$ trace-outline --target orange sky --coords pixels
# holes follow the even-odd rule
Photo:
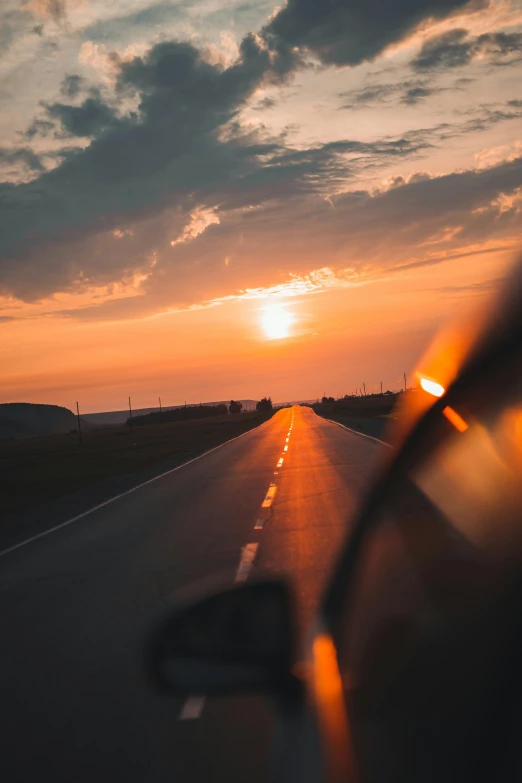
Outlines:
[[[84,413],[124,408],[130,393],[135,407],[154,407],[160,394],[164,405],[232,398],[256,399],[267,394],[280,401],[351,393],[365,382],[368,392],[383,382],[385,388],[400,388],[399,380],[405,370],[411,377],[417,359],[441,324],[474,308],[490,291],[490,286],[469,289],[469,269],[447,268],[447,263],[351,288],[333,288],[317,294],[235,299],[213,307],[125,321],[84,323],[73,319],[47,317],[5,324],[1,350],[4,369],[1,402],[18,400],[59,404],[71,408],[79,398]],[[262,326],[265,309],[276,301],[293,319],[286,339],[269,339]],[[511,252],[473,257],[474,273],[479,279],[493,280],[510,266]]]

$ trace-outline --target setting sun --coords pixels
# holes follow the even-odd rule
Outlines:
[[[291,323],[292,323],[292,317],[281,305],[270,305],[264,309],[262,322],[263,328],[268,338],[273,339],[288,337]]]

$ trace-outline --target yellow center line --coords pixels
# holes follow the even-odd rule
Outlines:
[[[271,506],[274,499],[277,491],[277,487],[275,483],[271,483],[264,500],[262,504],[262,508],[268,508]]]

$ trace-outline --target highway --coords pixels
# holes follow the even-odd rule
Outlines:
[[[271,717],[268,704],[260,697],[246,697],[186,704],[154,692],[146,681],[140,658],[145,634],[174,591],[215,574],[227,585],[263,572],[288,574],[295,586],[302,626],[311,618],[331,562],[348,530],[349,520],[385,448],[377,442],[350,432],[315,415],[310,409],[296,407],[280,411],[264,425],[196,460],[15,551],[0,556],[0,653],[1,731],[0,778],[3,782],[49,780],[55,783],[114,781],[255,783],[269,780]]]

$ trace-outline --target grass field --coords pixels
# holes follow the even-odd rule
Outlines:
[[[317,404],[312,405],[315,412],[319,415],[342,424],[350,428],[374,437],[387,439],[387,432],[390,420],[397,416],[395,409],[399,395],[393,395],[381,397],[377,396],[366,397],[344,400],[339,400],[333,403]]]
[[[201,420],[137,427],[132,432],[126,427],[94,429],[84,433],[81,446],[77,434],[46,436],[4,443],[0,443],[0,496],[2,500],[2,515],[24,510],[35,504],[68,495],[105,479],[132,473],[168,461],[180,464],[260,424],[271,417],[255,412]]]

